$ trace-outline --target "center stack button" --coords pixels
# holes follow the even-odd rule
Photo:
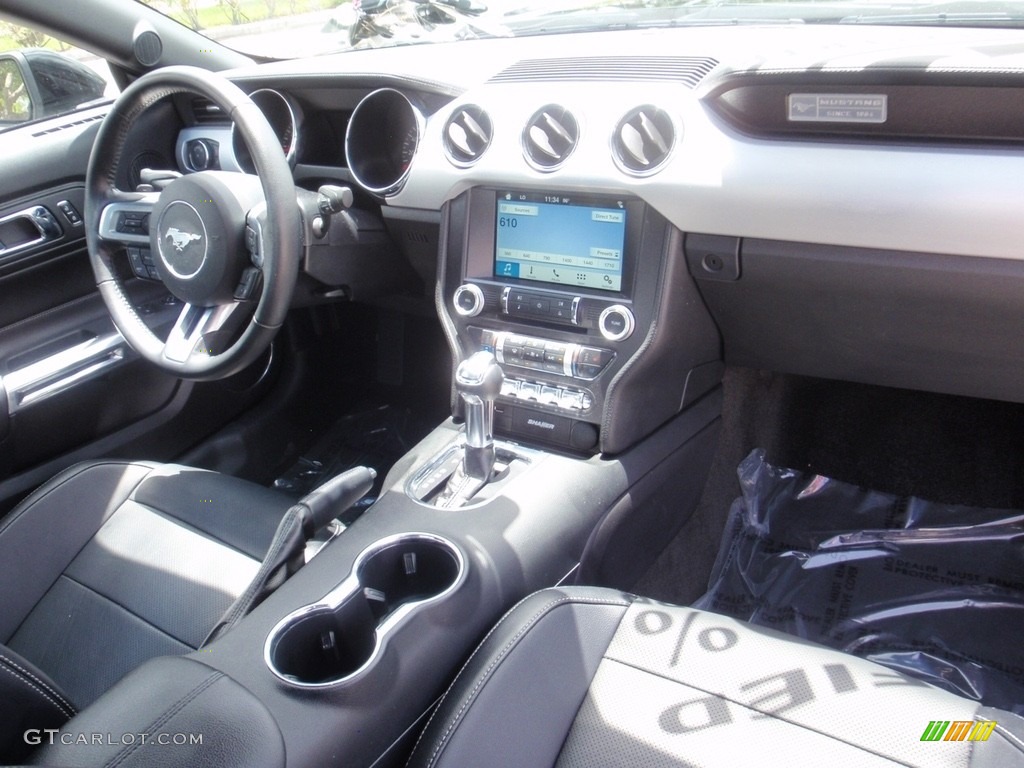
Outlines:
[[[485,304],[485,300],[482,292],[480,288],[474,284],[468,283],[461,285],[454,291],[453,302],[456,313],[463,317],[474,317],[480,314]]]

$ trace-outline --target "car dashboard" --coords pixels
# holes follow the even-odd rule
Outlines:
[[[714,384],[724,363],[907,388],[1012,400],[1024,397],[1018,378],[1020,219],[1024,193],[1012,165],[1023,162],[1018,109],[1024,86],[1024,47],[1015,31],[840,25],[754,25],[600,32],[397,47],[265,64],[227,74],[262,106],[301,185],[350,184],[361,220],[386,231],[427,285],[436,284],[436,304],[456,361],[481,348],[493,351],[512,373],[500,400],[498,431],[571,451],[616,452],[635,442]],[[250,170],[228,124],[195,99],[175,145],[180,170]],[[558,208],[581,208],[617,220],[623,231],[611,247],[585,227],[576,242],[559,236]],[[361,274],[317,274],[358,295]]]

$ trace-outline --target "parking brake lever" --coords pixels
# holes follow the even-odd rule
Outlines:
[[[377,476],[376,471],[371,468],[361,466],[353,468],[334,477],[319,486],[299,500],[292,508],[301,519],[303,532],[306,542],[340,514],[352,506],[370,491]]]
[[[226,632],[305,564],[305,544],[319,531],[369,492],[376,477],[376,472],[371,468],[359,466],[351,469],[330,479],[303,497],[285,512],[258,571],[246,589],[231,605],[207,636],[202,645],[206,645]]]

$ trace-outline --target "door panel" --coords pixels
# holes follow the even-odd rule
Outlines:
[[[136,356],[116,330],[94,284],[81,218],[84,207],[84,176],[95,121],[48,131],[46,121],[0,134],[0,292],[0,515],[40,482],[74,461],[109,456],[171,461],[256,402],[266,392],[273,374],[249,377],[241,392],[236,381],[195,384],[177,379]],[[181,308],[160,283],[126,278],[126,290],[140,314],[158,333],[173,322]],[[122,275],[132,275],[125,256]],[[8,147],[19,147],[18,153],[6,152]]]

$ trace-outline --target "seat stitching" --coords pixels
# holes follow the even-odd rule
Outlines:
[[[162,726],[212,685],[224,676],[223,673],[214,671],[208,677],[198,684],[188,693],[184,695],[168,710],[143,730],[147,736],[152,734],[154,730]],[[145,740],[141,739],[139,741],[126,746],[106,764],[110,768],[114,768],[130,756],[141,744]]]
[[[624,600],[604,599],[565,596],[548,602],[533,615],[516,633],[495,656],[481,675],[442,735],[427,764],[427,768],[432,768],[447,744],[451,734],[459,724],[466,709],[472,704],[477,692],[489,679],[494,668],[500,664],[523,635],[531,629],[544,614],[561,604],[569,602],[580,604],[615,605],[628,608],[632,603]],[[470,657],[463,669],[467,668],[476,654],[483,646],[490,635],[504,622],[507,615],[492,629]],[[462,673],[461,671],[451,686],[454,687]],[[431,724],[428,720],[427,728]]]
[[[441,697],[426,724],[420,733],[410,755],[412,756],[418,748],[435,717],[458,681],[488,640],[518,607],[530,599],[531,595],[527,595],[515,604],[486,634],[476,647],[464,664],[446,691]]]
[[[157,625],[123,605],[109,596],[63,572],[59,578],[64,578],[103,599],[115,606],[121,609],[126,613],[165,636],[193,650],[196,650],[192,645]]]
[[[7,672],[16,679],[34,690],[45,699],[55,706],[65,718],[70,718],[74,716],[74,712],[68,712],[60,703],[22,674],[6,665],[0,665],[0,669]]]
[[[5,662],[16,669],[24,676],[30,679],[49,693],[70,711],[73,715],[76,711],[75,707],[60,693],[37,676],[7,656],[0,653],[0,661]]]
[[[1013,743],[1019,750],[1017,751],[1024,750],[1024,742],[1015,734],[997,723],[996,727],[996,731],[1005,738]]]
[[[148,470],[126,495],[117,503],[114,512],[121,507],[144,480],[153,472],[154,468],[138,462],[124,461],[103,461],[90,463],[64,478],[57,484],[34,499],[22,509],[16,512],[12,512],[0,527],[0,537],[9,530],[12,525],[19,520],[32,508],[72,480],[91,469],[102,466],[145,466]],[[98,528],[71,557],[58,574],[43,593],[44,596],[53,586],[68,567],[95,536]],[[15,636],[32,613],[35,605],[23,618],[17,627],[12,632],[10,637]]]
[[[288,540],[288,534],[300,526],[298,515],[288,515],[288,524],[285,532],[282,536],[275,535],[259,569],[243,592],[239,595],[228,609],[227,615],[214,626],[215,630],[222,622],[228,630],[246,614],[247,610],[253,607],[251,603],[255,593],[255,587],[260,576],[264,576],[263,571],[266,563],[272,562],[283,549]],[[205,645],[205,640],[200,646]]]
[[[133,498],[125,499],[154,514],[195,534],[220,545],[256,562],[262,561],[231,543],[212,533],[179,518],[170,511],[161,509],[150,504]]]
[[[32,500],[23,508],[10,514],[0,528],[0,536],[7,532],[7,530],[29,510],[75,478],[92,469],[105,466],[146,466],[137,462],[127,461],[106,461],[102,462],[91,462],[63,478],[57,483],[35,498],[28,497]],[[148,471],[124,498],[119,502],[118,506],[124,503],[144,480],[152,473],[153,467],[148,467]],[[49,481],[44,482],[40,488],[60,476],[59,474]]]
[[[712,691],[697,685],[670,677],[649,669],[619,659],[603,656],[604,660],[624,666],[646,674],[719,698],[746,710],[809,731],[859,750],[876,756],[895,764],[907,766],[911,768],[910,764],[898,760],[890,756],[875,751],[865,746],[857,744],[800,722],[792,720],[774,713],[763,711],[716,691]]]

